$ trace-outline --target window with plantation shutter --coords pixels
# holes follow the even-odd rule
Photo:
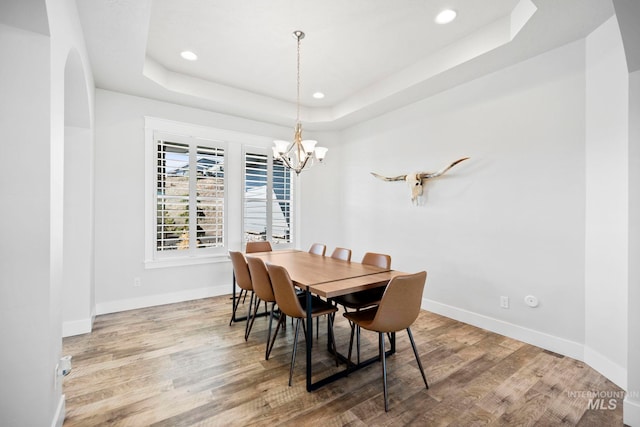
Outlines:
[[[200,251],[214,250],[225,246],[225,211],[225,149],[217,142],[180,136],[166,135],[159,133],[155,136],[156,158],[156,202],[155,206],[156,230],[155,252],[159,254],[184,253],[194,253]]]
[[[281,161],[276,161],[264,150],[257,148],[246,148],[244,156],[244,183],[243,216],[244,242],[266,240],[270,241],[272,245],[282,247],[292,244],[293,240],[292,208],[293,204],[292,179],[291,171],[285,167]]]

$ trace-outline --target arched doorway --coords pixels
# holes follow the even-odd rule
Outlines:
[[[80,56],[74,48],[69,54],[65,65],[64,86],[64,208],[63,261],[62,336],[70,336],[90,332],[92,324],[94,301],[94,266],[93,173],[94,164],[93,155],[93,140],[91,128],[91,118],[86,76]]]

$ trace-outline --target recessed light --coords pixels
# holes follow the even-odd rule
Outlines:
[[[186,59],[184,60],[194,61],[198,59],[198,57],[194,52],[190,51],[182,51],[181,54],[182,58]]]
[[[439,24],[446,24],[451,22],[456,18],[457,14],[458,13],[454,10],[450,9],[445,9],[440,12],[435,18],[435,22]]]
[[[316,92],[311,96],[316,99],[323,99],[325,96],[325,94],[321,92]]]

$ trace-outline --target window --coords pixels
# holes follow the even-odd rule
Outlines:
[[[155,245],[156,257],[204,254],[225,248],[225,151],[221,143],[189,137],[158,133],[154,133],[156,178],[155,199],[155,226],[156,230]]]
[[[145,204],[144,233],[145,239],[144,266],[151,269],[213,263],[228,263],[228,249],[242,250],[245,242],[251,240],[269,240],[275,247],[286,248],[295,246],[294,179],[291,172],[278,161],[273,161],[270,151],[273,137],[203,126],[152,117],[145,117]]]
[[[292,233],[293,228],[292,219],[293,195],[292,182],[292,173],[280,160],[275,160],[262,149],[250,147],[245,150],[244,161],[243,231],[244,242],[266,240],[281,247],[293,244]]]

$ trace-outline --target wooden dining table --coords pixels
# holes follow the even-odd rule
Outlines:
[[[247,254],[248,257],[258,257],[268,263],[284,267],[288,272],[295,286],[306,291],[306,385],[307,391],[313,391],[324,385],[346,376],[353,371],[360,369],[378,360],[378,356],[355,364],[351,363],[342,355],[338,356],[347,363],[345,369],[315,382],[312,381],[312,321],[311,312],[312,294],[328,299],[343,295],[374,288],[384,286],[395,276],[407,274],[397,271],[351,261],[346,261],[295,250],[281,250],[283,251],[260,252]],[[395,352],[395,335],[392,333],[391,346],[388,354]],[[331,348],[331,341],[327,346]]]

